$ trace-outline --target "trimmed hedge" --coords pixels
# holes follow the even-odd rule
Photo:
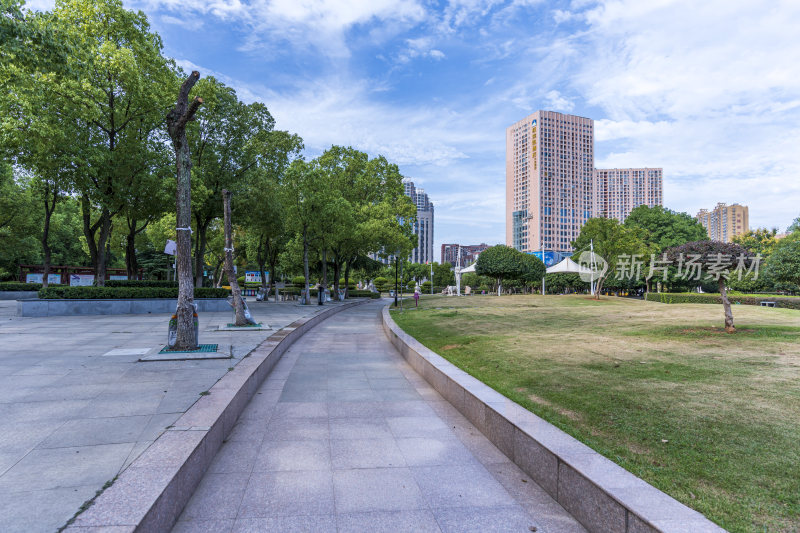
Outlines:
[[[42,283],[32,283],[10,282],[4,282],[0,284],[0,291],[39,291],[42,287]]]
[[[378,299],[381,297],[380,293],[376,293],[368,290],[348,290],[348,297],[352,298],[367,297],[374,299]]]
[[[178,281],[156,280],[107,280],[105,286],[108,287],[178,287]]]
[[[41,289],[37,295],[42,299],[129,299],[178,298],[178,287],[123,287],[61,286],[55,287],[51,286],[46,289]],[[231,293],[227,289],[205,288],[194,288],[194,298],[225,298]]]
[[[644,299],[650,301],[670,304],[675,303],[722,304],[721,294],[679,293],[648,293]],[[775,306],[781,308],[800,309],[800,298],[782,297],[770,297],[750,295],[746,295],[728,294],[731,304],[750,305],[760,305],[761,301],[775,302]]]

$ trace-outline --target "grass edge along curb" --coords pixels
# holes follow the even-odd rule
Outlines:
[[[715,293],[711,294],[691,293],[649,293],[644,297],[647,301],[670,304],[692,303],[701,304],[722,304],[721,295]],[[728,296],[731,304],[752,305],[758,306],[762,302],[774,302],[776,307],[783,308],[796,309],[800,310],[800,298],[793,297],[771,296],[743,295],[731,294],[729,292]]]

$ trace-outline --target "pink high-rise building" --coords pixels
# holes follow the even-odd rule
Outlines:
[[[624,169],[595,169],[594,210],[594,216],[600,216],[616,219],[623,223],[633,208],[643,205],[650,207],[658,206],[663,204],[663,168],[626,168]]]
[[[506,129],[506,244],[524,252],[555,252],[555,256],[572,253],[571,242],[577,238],[583,225],[589,218],[603,216],[623,222],[633,208],[642,205],[654,206],[663,204],[663,172],[661,168],[594,169],[594,132],[592,119],[549,111],[537,111]]]
[[[537,111],[506,129],[506,244],[521,251],[528,252],[543,250],[561,252],[571,252],[571,242],[577,237],[584,222],[593,216],[594,155],[592,119],[549,111]]]

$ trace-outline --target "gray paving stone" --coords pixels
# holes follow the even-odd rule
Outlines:
[[[230,533],[234,524],[234,519],[220,519],[218,520],[200,520],[180,521],[176,523],[174,528],[172,529],[173,533]]]
[[[381,418],[340,418],[330,419],[330,437],[332,440],[343,439],[391,439],[393,435],[388,426],[385,419]]]
[[[184,509],[181,519],[186,521],[232,519],[236,518],[250,475],[249,473],[208,473],[203,479]]]
[[[512,506],[508,507],[477,507],[434,509],[433,513],[443,533],[504,533],[511,532],[528,533],[532,531],[531,527],[535,527],[538,532],[541,528],[520,506]]]
[[[253,467],[254,472],[331,470],[330,443],[326,440],[305,440],[297,441],[287,440],[265,440],[262,444]]]
[[[208,470],[209,473],[248,473],[252,472],[259,450],[258,446],[261,441],[248,441],[230,440],[224,443],[215,457]]]
[[[336,513],[341,513],[419,509],[425,509],[426,505],[421,492],[409,468],[378,468],[334,471],[333,477],[336,499]]]
[[[265,440],[284,440],[297,441],[305,439],[318,440],[326,440],[330,438],[328,418],[272,418],[267,427],[265,436]]]
[[[309,516],[302,515],[298,516],[278,516],[263,518],[258,518],[240,519],[236,520],[233,528],[232,533],[260,533],[269,532],[292,533],[337,533],[336,521],[333,515],[311,515]]]
[[[338,533],[437,533],[441,531],[432,512],[426,510],[406,511],[380,511],[360,513],[346,513],[337,515]]]
[[[334,513],[333,485],[330,471],[297,471],[293,472],[252,473],[239,510],[239,518],[249,518],[304,515],[329,515]]]
[[[434,416],[402,416],[400,417],[387,417],[387,422],[392,432],[396,438],[413,437],[452,437],[453,435],[450,427],[438,417]]]
[[[467,464],[479,464],[466,447],[455,437],[434,438],[428,437],[397,438],[397,443],[408,466],[462,465]]]
[[[98,418],[82,419],[68,421],[39,444],[38,448],[60,448],[80,446],[91,446],[100,444],[133,443],[137,441],[145,428],[150,423],[150,416],[132,416],[130,417]]]
[[[29,533],[37,531],[55,531],[64,524],[80,505],[94,496],[96,488],[93,484],[73,487],[6,493],[0,499],[0,530],[4,533]]]
[[[486,507],[513,506],[516,502],[500,484],[480,465],[449,466],[411,467],[414,477],[431,508],[454,507]]]
[[[406,467],[406,462],[400,449],[393,438],[381,438],[379,439],[344,439],[331,441],[331,461],[334,469],[347,469],[391,467]]]

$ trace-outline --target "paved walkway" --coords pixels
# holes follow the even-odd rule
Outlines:
[[[243,414],[176,524],[173,533],[199,532],[292,531],[315,532],[340,531],[388,532],[469,531],[568,532],[585,531],[567,512],[509,460],[409,367],[383,334],[378,317],[381,301],[341,312],[309,332],[283,356]]]
[[[218,326],[232,321],[232,312],[200,313],[201,342],[233,346],[234,359],[195,361],[137,362],[141,352],[165,343],[169,314],[29,318],[15,316],[16,301],[0,301],[0,532],[54,532],[70,518],[84,502],[142,452],[232,366],[274,331],[217,332]],[[250,308],[256,318],[278,329],[303,316],[320,312],[320,306],[299,306],[294,303],[253,303]]]

